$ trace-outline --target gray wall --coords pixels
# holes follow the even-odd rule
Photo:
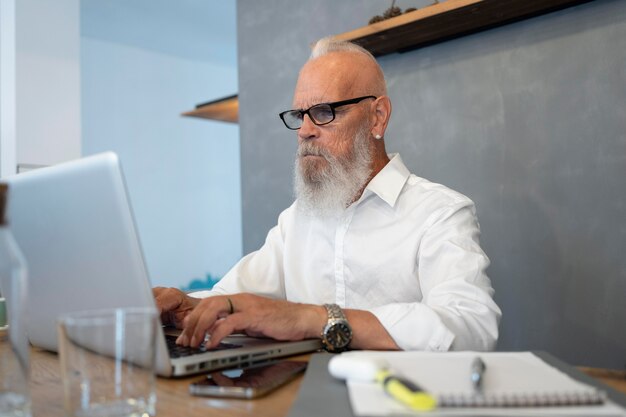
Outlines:
[[[476,202],[483,232],[481,241],[492,262],[489,273],[504,313],[498,350],[544,349],[574,364],[621,368],[626,366],[626,255],[626,1],[596,0],[595,2],[403,54],[388,55],[379,59],[385,72],[394,109],[386,141],[389,152],[400,152],[410,169],[418,175],[445,184],[468,195]],[[276,113],[290,107],[298,69],[308,56],[309,44],[319,37],[353,29],[385,7],[379,0],[299,2],[296,8],[290,0],[262,1],[238,0],[238,32],[244,253],[258,248],[280,212],[292,202],[291,179],[296,136],[283,127]]]

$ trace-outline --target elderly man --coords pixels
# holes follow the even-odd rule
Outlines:
[[[155,288],[154,294],[164,322],[184,329],[178,340],[178,344],[216,346],[222,338],[234,332],[285,340],[320,338],[327,350],[362,349],[445,350],[489,350],[497,342],[500,311],[492,298],[493,290],[485,273],[489,260],[479,246],[479,229],[472,201],[459,193],[411,174],[398,156],[386,154],[384,138],[392,109],[382,70],[369,52],[351,43],[335,41],[327,38],[317,42],[310,58],[301,70],[295,90],[292,109],[279,114],[286,127],[296,131],[299,145],[294,174],[296,201],[279,216],[278,223],[269,233],[262,248],[246,256],[210,291],[189,296],[176,289]]]

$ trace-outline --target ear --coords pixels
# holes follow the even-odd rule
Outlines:
[[[371,130],[371,134],[374,138],[377,135],[384,137],[385,132],[390,118],[392,109],[391,102],[388,96],[384,95],[379,97],[372,103],[371,119],[372,125]]]

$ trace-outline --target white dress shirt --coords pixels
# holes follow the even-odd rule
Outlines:
[[[494,292],[485,271],[490,262],[479,244],[479,227],[472,201],[459,193],[411,174],[398,155],[394,154],[390,161],[369,183],[359,200],[351,205],[337,218],[319,218],[308,215],[299,210],[297,201],[280,214],[277,225],[269,231],[265,244],[257,251],[242,258],[216,285],[213,290],[194,293],[197,297],[245,292],[296,302],[318,304],[335,303],[344,308],[366,310],[375,315],[401,349],[408,350],[489,350],[494,348],[498,335],[498,323],[502,313],[492,298]]]

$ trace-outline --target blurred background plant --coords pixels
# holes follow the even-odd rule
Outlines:
[[[409,13],[418,9],[414,7],[407,8],[403,12],[401,8],[396,6],[396,0],[391,0],[391,6],[382,13],[384,14],[374,16],[370,19],[368,23],[371,24],[383,21],[400,15],[404,13]],[[433,4],[439,3],[439,0],[434,0]]]
[[[183,291],[191,291],[204,290],[208,290],[212,289],[215,284],[222,278],[220,277],[214,277],[208,273],[204,279],[193,279],[187,286],[179,287]]]

